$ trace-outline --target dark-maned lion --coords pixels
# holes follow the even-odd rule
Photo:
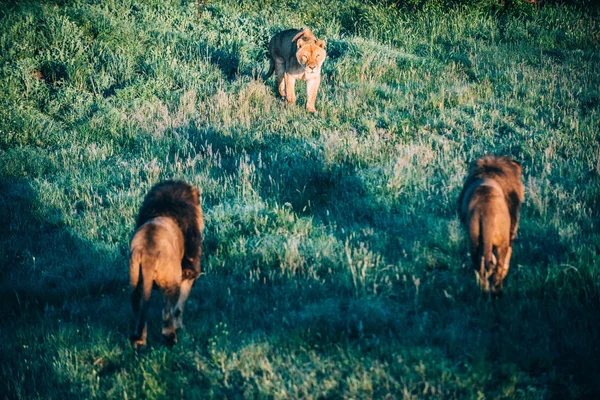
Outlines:
[[[278,90],[281,96],[286,98],[288,102],[294,104],[296,99],[294,86],[297,79],[305,80],[307,84],[307,111],[316,112],[315,103],[320,81],[321,66],[326,57],[325,42],[317,39],[308,28],[302,30],[290,29],[276,34],[269,43],[270,55],[270,68],[265,78],[266,79],[276,72]]]
[[[494,156],[488,155],[478,159],[471,167],[459,198],[459,210],[461,219],[467,228],[471,244],[471,253],[473,265],[478,275],[480,287],[487,294],[490,290],[490,278],[492,278],[492,293],[496,295],[501,294],[503,280],[508,272],[513,242],[518,227],[520,206],[524,199],[524,189],[521,179],[522,168],[519,163],[512,159],[504,156]]]
[[[160,288],[165,298],[165,306],[162,313],[163,326],[162,334],[167,343],[177,343],[176,330],[182,327],[182,313],[194,281],[199,276],[203,225],[202,211],[199,205],[199,195],[197,189],[187,183],[180,181],[165,181],[154,186],[147,195],[140,210],[134,234],[130,244],[130,276],[132,291],[132,306],[135,316],[136,328],[131,338],[132,346],[137,347],[145,346],[147,329],[146,318],[151,293],[154,286]]]

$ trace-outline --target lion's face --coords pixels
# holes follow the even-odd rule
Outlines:
[[[325,43],[322,39],[315,42],[309,41],[298,40],[298,50],[296,54],[297,61],[305,68],[305,75],[320,74],[321,66],[326,57]]]

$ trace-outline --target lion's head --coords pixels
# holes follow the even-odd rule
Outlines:
[[[521,203],[524,199],[524,190],[521,179],[522,171],[521,164],[512,158],[504,156],[486,155],[476,160],[470,167],[469,176],[476,180],[485,177],[494,179],[500,183],[505,193],[510,194],[517,197]]]
[[[305,69],[305,74],[316,74],[320,73],[321,66],[326,57],[325,44],[324,40],[317,40],[313,33],[308,29],[304,29],[295,36],[291,41],[296,42],[298,49],[296,56],[297,60]]]

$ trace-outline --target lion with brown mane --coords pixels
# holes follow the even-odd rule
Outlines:
[[[317,39],[308,28],[302,30],[291,29],[280,32],[272,38],[269,45],[270,53],[270,68],[264,79],[268,78],[275,72],[277,80],[277,87],[280,95],[287,99],[288,103],[295,104],[296,100],[295,91],[295,83],[298,79],[307,81],[307,112],[316,112],[315,103],[320,81],[321,66],[326,57],[325,42]]]
[[[501,295],[503,286],[503,281],[508,272],[513,243],[518,228],[520,207],[524,199],[524,189],[521,178],[522,169],[519,163],[508,157],[487,155],[478,159],[471,167],[458,201],[461,219],[467,228],[471,246],[471,257],[478,279],[481,290],[485,293],[490,293],[490,279],[492,284],[491,291],[493,295]]]
[[[165,303],[162,313],[162,336],[169,345],[177,342],[176,330],[182,327],[182,313],[193,284],[200,273],[200,265],[203,224],[202,210],[199,204],[199,194],[197,189],[186,182],[178,181],[165,181],[154,186],[146,196],[137,218],[136,229],[130,244],[130,281],[132,289],[131,301],[135,317],[135,330],[130,339],[135,349],[146,345],[147,328],[146,317],[153,287],[157,287],[162,291]]]

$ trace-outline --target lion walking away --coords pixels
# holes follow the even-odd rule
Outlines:
[[[478,159],[471,167],[459,198],[459,211],[461,219],[467,229],[471,246],[471,254],[473,265],[477,273],[480,287],[484,293],[489,293],[491,279],[491,292],[495,295],[501,294],[504,280],[508,272],[512,250],[512,246],[518,228],[520,207],[524,199],[524,189],[521,178],[522,169],[519,163],[508,157],[487,155]]]
[[[193,284],[200,273],[200,265],[203,224],[202,210],[199,204],[199,194],[197,189],[187,183],[180,181],[165,181],[154,186],[146,196],[137,218],[136,229],[130,244],[130,281],[132,289],[131,301],[135,317],[135,326],[131,341],[134,347],[141,347],[146,345],[147,327],[146,318],[153,287],[158,287],[163,293],[165,304],[162,313],[162,336],[169,344],[177,343],[176,329],[182,328],[182,313]]]
[[[277,87],[280,95],[286,99],[288,103],[295,104],[296,100],[295,91],[295,83],[298,79],[307,81],[307,112],[316,112],[315,103],[320,81],[321,66],[326,57],[325,42],[317,39],[308,28],[302,30],[292,29],[283,31],[275,35],[269,43],[270,57],[270,69],[264,79],[268,78],[275,72],[277,80]]]

